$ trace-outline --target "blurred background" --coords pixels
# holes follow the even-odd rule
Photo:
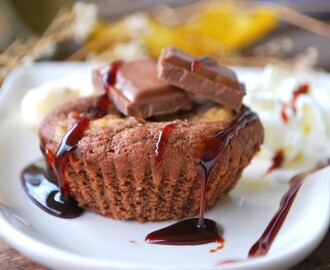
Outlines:
[[[163,46],[174,45],[196,56],[209,55],[221,60],[226,65],[262,66],[273,61],[290,61],[305,55],[307,60],[320,69],[330,70],[330,55],[328,51],[330,32],[330,1],[325,0],[249,1],[215,1],[169,0],[165,1],[149,0],[87,0],[83,1],[65,0],[0,0],[0,76],[4,77],[12,68],[18,65],[35,61],[51,60],[72,61],[90,61],[107,62],[120,58],[129,60],[146,56],[157,57]]]

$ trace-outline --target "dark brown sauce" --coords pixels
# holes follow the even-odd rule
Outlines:
[[[82,117],[75,122],[71,128],[65,134],[55,155],[55,159],[53,165],[55,170],[55,174],[62,197],[66,198],[70,198],[70,189],[66,181],[65,176],[65,165],[69,157],[69,153],[73,152],[78,146],[79,141],[83,138],[85,130],[87,129],[90,121],[87,117]]]
[[[63,198],[60,191],[58,186],[53,179],[48,176],[47,169],[45,165],[44,161],[40,161],[30,165],[24,169],[21,175],[24,189],[29,198],[42,209],[47,212],[53,215],[64,218],[73,218],[79,216],[83,213],[83,209],[79,207],[72,197]]]
[[[111,104],[109,96],[109,87],[115,84],[116,80],[116,74],[122,63],[121,61],[116,61],[108,67],[108,71],[103,78],[105,93],[99,96],[87,111],[85,116],[80,116],[70,129],[65,133],[55,154],[51,150],[41,146],[42,151],[45,156],[46,166],[37,166],[33,164],[24,169],[21,176],[24,189],[30,199],[40,207],[49,213],[55,216],[67,218],[72,218],[80,215],[83,211],[77,204],[75,200],[70,195],[71,191],[65,177],[65,165],[69,157],[69,154],[75,151],[84,135],[85,130],[88,128],[90,121],[101,118],[106,115],[108,108]]]
[[[293,92],[292,107],[293,110],[296,114],[297,108],[296,109],[297,104],[297,100],[299,96],[304,94],[308,94],[310,90],[310,85],[306,83],[301,85]]]
[[[258,240],[251,248],[248,254],[249,257],[256,257],[263,256],[267,254],[274,240],[283,224],[297,194],[302,184],[303,180],[306,176],[305,174],[300,174],[302,175],[298,175],[291,179],[290,183],[290,187],[288,191],[284,195],[281,200],[279,209],[278,210],[270,222],[262,235]]]
[[[248,253],[248,258],[254,258],[261,257],[267,255],[269,251],[289,212],[299,190],[305,178],[311,174],[330,165],[330,158],[318,163],[315,167],[305,173],[302,173],[295,176],[290,180],[290,185],[288,190],[282,197],[279,208],[271,220],[261,236],[253,245],[250,249]],[[243,262],[247,259],[232,259],[228,260],[225,260],[218,263],[219,266],[224,265],[235,263]]]
[[[228,127],[220,131],[213,136],[204,138],[200,147],[200,161],[197,167],[201,182],[201,193],[199,218],[187,219],[174,224],[168,227],[158,230],[147,235],[146,240],[148,243],[155,244],[178,245],[198,245],[213,242],[224,243],[222,236],[223,231],[222,227],[215,222],[204,218],[206,194],[208,179],[215,164],[232,138],[238,135],[238,132],[248,124],[257,119],[256,115],[244,107],[241,112],[231,123]]]
[[[163,129],[160,134],[158,141],[156,145],[155,154],[155,168],[158,169],[161,167],[164,153],[168,142],[168,137],[172,130],[176,128],[176,124],[167,124]]]
[[[205,226],[202,227],[198,226],[199,219],[195,218],[186,219],[164,228],[153,232],[147,235],[146,241],[151,244],[174,245],[199,245],[208,243],[213,242],[223,242],[224,240],[221,236],[223,233],[223,229],[217,224],[214,221],[207,219],[204,220]]]
[[[308,94],[310,91],[310,85],[307,83],[300,85],[297,89],[293,91],[292,98],[290,106],[295,114],[296,114],[297,110],[297,103],[298,97],[304,94]],[[286,104],[282,104],[281,113],[281,117],[284,123],[288,123],[289,119],[289,117],[286,110],[287,108]]]
[[[213,253],[214,253],[224,248],[224,244],[225,242],[223,238],[221,238],[218,242],[217,240],[218,246],[216,248],[212,249],[208,252]]]
[[[282,104],[281,113],[281,117],[284,123],[288,123],[289,119],[288,115],[286,111],[286,105],[284,104]]]
[[[122,65],[123,63],[123,61],[119,60],[117,60],[113,62],[108,66],[107,72],[104,73],[102,79],[104,90],[105,93],[109,94],[110,90],[110,86],[114,86],[116,84],[116,80],[117,72]]]
[[[241,112],[231,123],[228,127],[220,131],[213,136],[205,138],[200,146],[201,154],[200,161],[197,168],[198,169],[198,173],[201,179],[201,196],[200,205],[199,222],[199,226],[203,227],[205,225],[203,224],[205,209],[205,198],[208,181],[211,173],[214,166],[232,138],[238,135],[238,132],[248,124],[256,120],[258,116],[244,107]]]
[[[266,173],[266,175],[274,171],[274,170],[282,167],[284,163],[285,159],[285,154],[283,149],[280,149],[276,151],[272,159],[272,163],[270,167],[268,169]]]
[[[287,192],[283,196],[281,200],[280,205],[278,210],[273,217],[265,230],[261,236],[257,241],[251,248],[248,254],[248,257],[258,257],[266,255],[271,247],[271,246],[283,224],[291,207],[300,188],[302,184],[304,179],[309,175],[313,173],[330,165],[330,158],[324,162],[319,163],[311,170],[305,173],[299,174],[293,177],[290,181],[290,186]]]

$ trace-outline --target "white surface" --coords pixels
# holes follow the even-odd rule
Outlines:
[[[330,82],[328,74],[317,73],[308,66],[300,67],[285,67],[273,64],[266,66],[260,75],[257,79],[253,73],[250,80],[247,76],[247,94],[244,99],[245,104],[251,108],[259,115],[265,129],[265,138],[262,155],[270,160],[276,150],[283,149],[286,162],[291,162],[298,158],[319,159],[323,157],[328,157],[330,150]],[[294,93],[298,87],[306,84],[309,86],[307,94],[298,95],[294,99]],[[282,118],[282,112],[286,113],[288,122],[284,122]],[[317,79],[313,79],[316,73]],[[293,107],[293,102],[295,105],[295,111]]]
[[[160,222],[140,224],[132,221],[114,221],[89,212],[84,213],[80,218],[66,220],[54,217],[44,212],[32,203],[25,195],[20,183],[20,173],[23,168],[41,156],[36,132],[23,125],[19,111],[20,101],[26,90],[48,80],[65,75],[73,71],[89,76],[90,67],[80,64],[50,64],[44,63],[29,68],[17,70],[7,78],[0,95],[0,234],[12,246],[33,260],[53,269],[206,269],[280,269],[287,268],[297,263],[309,254],[319,244],[327,230],[329,222],[330,206],[329,169],[323,170],[307,178],[297,196],[294,204],[268,255],[261,258],[220,266],[216,265],[222,261],[233,259],[246,259],[249,248],[260,236],[278,207],[280,199],[287,189],[287,181],[292,173],[285,171],[275,172],[266,179],[259,178],[268,165],[255,163],[251,165],[238,185],[228,198],[218,203],[216,207],[206,213],[206,217],[215,220],[225,228],[225,248],[214,253],[210,253],[211,249],[216,248],[216,243],[198,246],[170,246],[152,245],[145,243],[144,238],[148,233],[174,223],[170,222]],[[239,69],[239,75],[242,80],[246,74],[259,70]]]

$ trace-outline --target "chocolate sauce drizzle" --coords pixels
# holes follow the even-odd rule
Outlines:
[[[293,111],[296,113],[297,110],[296,106],[297,100],[299,96],[304,94],[308,94],[310,90],[310,85],[306,83],[301,85],[293,92],[292,107]]]
[[[116,82],[117,71],[119,70],[123,63],[123,61],[119,60],[115,60],[117,61],[113,61],[108,67],[107,72],[104,72],[102,79],[103,84],[104,92],[108,94],[110,93],[110,88],[111,86],[115,86]]]
[[[191,61],[190,70],[192,72],[196,72],[198,68],[202,65],[209,65],[214,64],[214,60],[206,56],[205,56],[203,57],[202,57],[196,60]]]
[[[293,177],[290,181],[290,185],[288,190],[283,196],[281,200],[279,208],[269,223],[262,235],[250,249],[248,255],[249,258],[256,257],[264,256],[268,253],[271,246],[282,226],[288,214],[290,209],[301,186],[305,178],[309,175],[313,173],[330,165],[330,159],[319,163],[311,170],[305,173],[299,174]]]
[[[306,83],[301,85],[297,88],[297,89],[293,91],[292,98],[290,106],[295,114],[297,113],[297,103],[298,97],[304,94],[308,94],[310,91],[310,85]],[[282,104],[281,112],[281,117],[283,121],[285,124],[288,123],[289,119],[288,115],[286,111],[287,107],[286,104]]]
[[[267,170],[265,174],[266,175],[274,171],[274,170],[282,167],[285,160],[285,154],[283,149],[278,149],[275,153],[272,159],[272,163],[270,167]]]
[[[330,158],[316,164],[316,166],[310,170],[304,173],[299,174],[291,178],[289,184],[289,188],[285,194],[283,195],[278,209],[268,224],[266,228],[258,240],[253,244],[248,253],[248,259],[260,257],[267,255],[286,218],[297,195],[301,186],[306,177],[317,171],[329,166],[330,164]],[[217,265],[221,266],[224,265],[246,261],[246,259],[233,259],[219,262]]]
[[[89,125],[90,121],[98,119],[106,115],[108,108],[111,104],[109,96],[110,86],[114,85],[116,81],[116,74],[122,63],[121,61],[116,61],[108,67],[108,72],[103,76],[104,89],[105,93],[99,96],[87,111],[85,115],[79,117],[69,130],[65,133],[57,150],[55,156],[49,149],[42,147],[46,160],[46,164],[37,165],[33,164],[25,168],[21,175],[21,180],[25,191],[30,199],[40,207],[52,215],[65,218],[72,218],[81,215],[83,211],[77,204],[75,200],[70,195],[70,189],[65,177],[65,165],[69,159],[69,154],[76,150],[80,141],[83,137],[85,132]]]
[[[288,115],[286,111],[286,105],[284,104],[282,104],[281,111],[281,117],[284,123],[288,123],[289,119]]]
[[[168,137],[172,130],[176,128],[176,124],[167,124],[163,129],[160,134],[158,141],[156,145],[155,154],[155,168],[158,169],[161,167],[164,153],[167,145],[168,143]]]
[[[240,113],[230,124],[227,128],[218,132],[213,136],[205,138],[202,142],[201,146],[201,154],[200,161],[197,168],[200,176],[201,182],[201,198],[200,203],[199,224],[200,228],[204,226],[204,220],[205,206],[206,200],[205,198],[208,181],[211,173],[214,166],[232,138],[238,135],[238,132],[248,124],[256,120],[257,119],[257,115],[249,110],[245,107],[243,107]]]
[[[302,184],[303,180],[307,175],[303,174],[302,175],[298,175],[291,179],[290,183],[290,187],[288,191],[284,195],[281,200],[279,209],[278,210],[270,222],[260,238],[258,240],[251,248],[248,254],[249,257],[258,257],[263,256],[267,254],[274,240],[283,224],[297,194]]]
[[[200,161],[197,167],[201,182],[201,193],[199,219],[193,218],[184,220],[162,229],[152,232],[146,236],[146,242],[153,244],[180,245],[198,245],[213,242],[221,243],[222,248],[224,241],[222,237],[223,232],[223,228],[214,221],[204,218],[206,199],[207,183],[212,170],[214,166],[227,146],[231,139],[238,135],[239,131],[247,125],[257,119],[257,115],[249,110],[245,107],[243,107],[240,113],[230,124],[227,128],[218,132],[213,136],[204,138],[200,147]]]

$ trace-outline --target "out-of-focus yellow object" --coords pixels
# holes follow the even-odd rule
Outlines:
[[[255,4],[249,5],[247,0],[245,3],[233,1],[223,1],[219,2],[199,3],[193,11],[188,16],[183,19],[181,15],[182,9],[178,10],[171,10],[171,16],[160,19],[157,15],[147,13],[143,13],[131,15],[117,22],[106,24],[99,23],[91,37],[91,51],[97,53],[104,53],[106,47],[112,58],[121,58],[120,53],[128,49],[132,49],[136,44],[143,52],[155,58],[159,56],[161,49],[167,46],[172,45],[189,53],[197,56],[206,55],[217,58],[227,54],[235,53],[244,48],[252,44],[262,37],[273,30],[278,25],[278,18],[277,11],[270,6]],[[134,48],[130,55],[135,55],[136,53]]]
[[[254,6],[245,10],[233,2],[227,1],[203,5],[199,12],[195,14],[186,22],[176,26],[172,26],[159,23],[155,20],[150,20],[150,34],[145,37],[145,42],[152,56],[157,57],[161,49],[169,45],[173,45],[196,56],[208,54],[216,57],[223,52],[235,52],[251,44],[271,31],[277,26],[278,18],[276,12],[269,7],[261,6]]]

